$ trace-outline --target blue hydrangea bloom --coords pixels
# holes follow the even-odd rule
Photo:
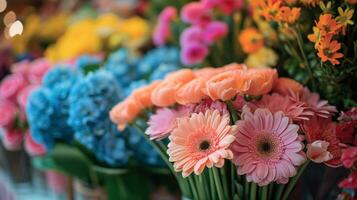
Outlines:
[[[99,70],[84,77],[73,86],[69,100],[69,117],[68,122],[73,128],[75,132],[75,139],[95,154],[96,158],[100,161],[113,166],[124,165],[128,159],[128,155],[126,151],[125,142],[116,129],[116,126],[110,121],[108,113],[115,104],[120,101],[122,93],[121,90],[114,77],[111,73],[103,70]]]
[[[172,64],[160,64],[153,72],[150,76],[150,81],[159,80],[163,80],[166,75],[167,74],[171,72],[176,71],[179,69],[179,66],[171,63]]]
[[[171,64],[177,66],[180,64],[180,57],[179,50],[175,47],[159,47],[157,48],[152,50],[146,53],[142,60],[139,63],[137,69],[139,75],[143,77],[147,77],[148,76],[153,72],[157,70],[160,65],[164,65]]]
[[[75,64],[77,69],[83,73],[85,72],[85,67],[95,65],[100,65],[101,61],[102,60],[97,57],[96,57],[89,55],[85,55],[81,56],[77,59]]]
[[[133,154],[133,155],[138,161],[142,162],[151,166],[164,167],[165,165],[164,161],[162,160],[160,156],[147,140],[146,140],[142,134],[143,133],[139,133],[136,129],[132,127],[128,127],[126,131],[130,132],[125,135],[128,137],[128,145]]]
[[[122,48],[114,52],[109,56],[107,61],[104,65],[105,70],[106,70],[112,73],[115,77],[119,84],[123,87],[127,86],[132,80],[137,79],[138,75],[135,70],[136,69],[137,61],[136,59],[131,57],[127,49]]]
[[[68,98],[73,84],[78,80],[78,74],[70,68],[61,67],[57,67],[50,70],[44,77],[43,86],[31,94],[28,101],[26,112],[31,132],[35,140],[44,145],[45,145],[48,150],[52,148],[55,140],[60,140],[71,141],[73,137],[73,129],[68,125],[67,120],[69,116],[68,111]]]

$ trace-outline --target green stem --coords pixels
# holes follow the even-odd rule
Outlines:
[[[248,199],[249,197],[250,186],[249,181],[248,183],[245,176],[243,177],[244,181],[244,199]]]
[[[251,185],[250,192],[250,198],[248,199],[252,200],[255,200],[256,198],[256,193],[257,187],[256,183],[253,182],[249,185]]]
[[[261,200],[267,200],[268,198],[268,186],[264,186],[260,188],[261,192],[260,197]]]
[[[216,199],[217,195],[217,193],[215,192],[217,192],[214,185],[215,185],[214,182],[213,175],[213,171],[212,169],[208,169],[208,174],[209,172],[208,176],[209,176],[210,189],[211,195],[211,199]]]
[[[309,163],[311,161],[306,161],[300,168],[298,172],[289,182],[285,191],[284,190],[284,194],[282,200],[287,200],[290,194],[296,185],[296,184],[300,177],[303,173],[305,169]]]
[[[226,174],[226,169],[227,165],[223,166],[223,167],[218,170],[220,170],[220,174],[222,178],[221,181],[222,181],[222,185],[225,196],[227,198],[229,193],[228,190],[228,184]]]
[[[190,175],[188,178],[187,176],[189,184],[192,191],[193,197],[193,199],[200,199],[200,197],[196,187],[197,184],[195,184],[194,177],[192,177],[196,175]]]
[[[230,173],[231,183],[231,197],[233,198],[235,194],[235,172],[236,174],[235,168],[232,162],[230,160],[229,164],[230,162],[230,169],[231,175]]]
[[[212,169],[214,178],[215,184],[218,194],[218,196],[220,200],[224,200],[224,198],[225,200],[224,195],[221,182],[219,176],[219,174],[217,168],[213,167]]]
[[[278,188],[276,192],[276,194],[274,200],[281,200],[281,197],[285,187],[285,185],[281,184],[277,184]]]

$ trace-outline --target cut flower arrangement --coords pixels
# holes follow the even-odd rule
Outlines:
[[[309,162],[322,163],[332,167],[336,167],[342,165],[340,159],[342,152],[335,130],[336,125],[331,118],[337,111],[335,107],[322,100],[317,93],[312,92],[295,81],[288,78],[278,78],[277,70],[268,68],[248,69],[243,65],[233,63],[219,68],[204,68],[196,70],[184,69],[168,74],[163,80],[159,80],[133,91],[131,95],[114,107],[110,113],[111,120],[121,129],[128,125],[134,126],[148,136],[153,146],[158,150],[176,178],[184,197],[192,199],[287,199],[292,191],[302,173]]]

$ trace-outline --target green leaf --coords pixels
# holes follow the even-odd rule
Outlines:
[[[43,156],[33,157],[32,160],[32,165],[36,168],[40,170],[56,170],[60,171],[59,167],[58,167],[50,156],[46,155],[47,156]]]
[[[88,182],[96,181],[93,176],[93,174],[91,170],[91,166],[94,164],[88,159],[85,154],[84,154],[78,149],[69,145],[65,144],[56,144],[52,151],[51,151],[49,155],[59,169],[69,175]]]

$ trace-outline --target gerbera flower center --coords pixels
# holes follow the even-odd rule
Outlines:
[[[257,140],[256,147],[256,149],[259,155],[266,157],[273,155],[275,153],[277,146],[276,142],[273,138],[266,135],[261,137]]]
[[[209,141],[207,140],[203,140],[199,145],[199,150],[204,151],[205,151],[209,149],[211,145]]]

